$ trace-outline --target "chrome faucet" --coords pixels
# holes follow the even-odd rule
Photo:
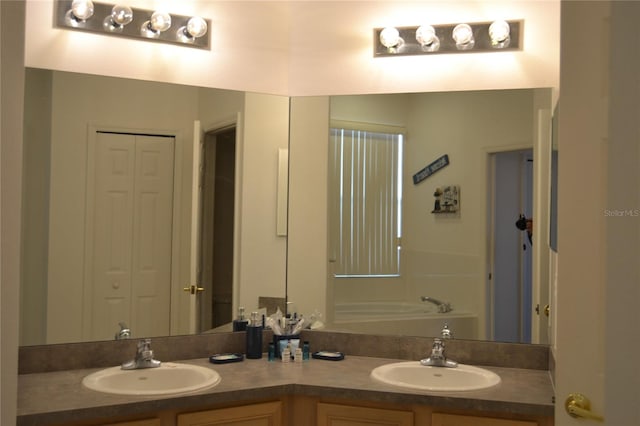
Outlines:
[[[142,339],[137,342],[137,349],[136,354],[134,359],[126,362],[121,365],[121,369],[126,370],[140,369],[147,368],[155,368],[161,366],[161,361],[154,359],[153,351],[151,348],[151,339]]]
[[[131,336],[131,330],[127,327],[125,323],[121,322],[119,322],[120,329],[115,335],[115,340],[129,339]]]
[[[445,345],[443,341],[439,338],[435,338],[433,344],[430,356],[427,358],[421,360],[420,363],[425,366],[430,366],[445,367],[454,368],[458,366],[457,362],[447,359],[445,355]]]
[[[452,311],[452,307],[451,307],[450,303],[444,302],[441,301],[428,296],[421,296],[420,299],[424,302],[429,302],[437,306],[437,309],[438,313],[447,313]]]

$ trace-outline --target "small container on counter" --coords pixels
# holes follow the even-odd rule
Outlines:
[[[244,307],[239,307],[237,319],[233,320],[232,325],[233,323],[233,330],[234,332],[239,331],[246,331],[247,326],[249,321],[245,317],[244,311]]]
[[[259,316],[258,312],[252,312],[251,316],[251,320],[246,329],[246,359],[258,359],[262,358],[262,341],[263,329],[262,322]]]
[[[275,352],[275,346],[274,342],[269,342],[268,347],[268,361],[274,361],[276,357]]]

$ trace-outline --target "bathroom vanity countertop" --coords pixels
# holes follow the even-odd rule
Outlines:
[[[552,383],[548,371],[511,368],[483,367],[498,374],[502,380],[500,384],[484,390],[457,392],[430,392],[398,388],[375,381],[369,376],[372,369],[381,365],[405,360],[352,356],[347,355],[344,361],[325,361],[312,359],[302,363],[268,362],[266,358],[227,364],[212,364],[206,359],[176,361],[214,368],[223,380],[215,387],[194,393],[162,396],[136,396],[107,394],[86,389],[81,383],[83,376],[101,369],[87,369],[18,375],[18,426],[57,424],[74,421],[152,413],[164,410],[186,410],[219,404],[296,395],[404,404],[419,404],[436,407],[552,417],[554,412]]]

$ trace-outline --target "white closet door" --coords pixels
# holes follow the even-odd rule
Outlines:
[[[89,308],[85,310],[92,340],[113,338],[121,321],[131,328],[134,337],[144,337],[169,334],[169,315],[170,295],[174,138],[111,133],[98,133],[95,139],[94,176],[93,205],[89,207],[87,257],[90,273],[86,291],[91,295]]]

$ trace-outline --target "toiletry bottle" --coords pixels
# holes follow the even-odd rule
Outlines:
[[[308,361],[310,358],[310,346],[309,341],[304,341],[303,344],[302,355],[303,353],[303,359],[304,361]]]
[[[275,346],[274,342],[269,342],[268,345],[268,361],[272,362],[273,361],[274,361],[276,357],[275,354]]]
[[[281,361],[284,363],[289,363],[291,360],[291,352],[290,347],[291,346],[287,345],[282,352],[281,357]]]
[[[233,321],[233,331],[245,331],[247,327],[248,321],[244,316],[244,307],[239,307],[238,314],[238,318],[234,320]]]
[[[252,312],[251,316],[251,320],[246,329],[246,359],[258,359],[262,357],[262,336],[263,328],[257,312]]]

